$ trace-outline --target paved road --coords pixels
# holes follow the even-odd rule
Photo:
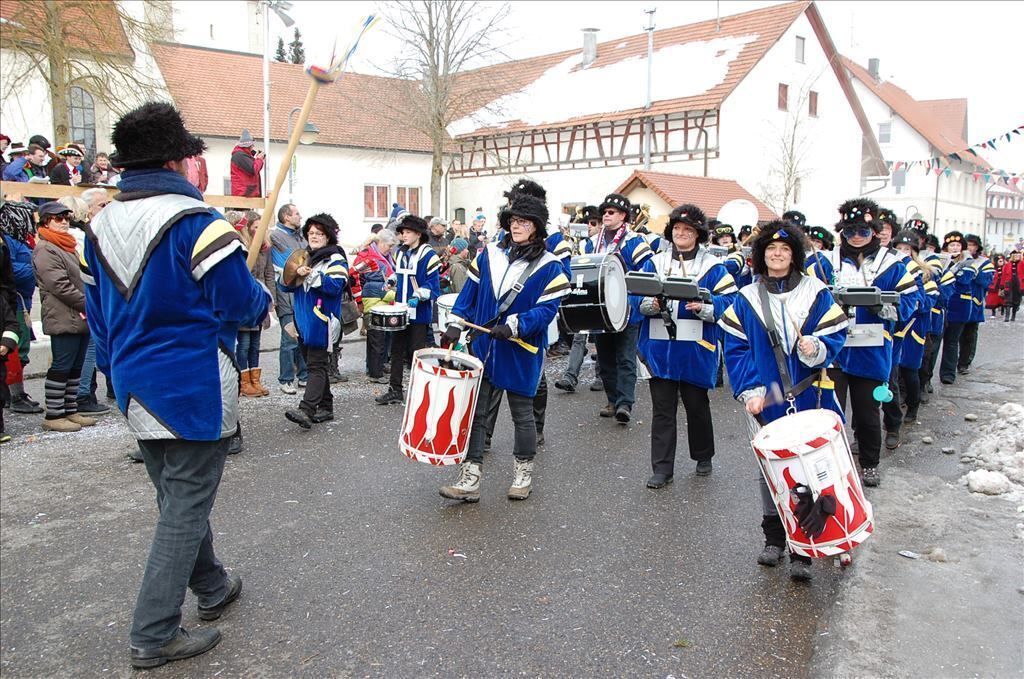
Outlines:
[[[627,429],[596,416],[604,395],[551,393],[546,446],[539,457],[533,497],[521,504],[504,499],[512,471],[510,422],[503,412],[493,453],[485,464],[483,498],[478,505],[455,505],[436,494],[454,473],[405,460],[396,449],[399,406],[377,407],[371,397],[378,388],[356,377],[335,389],[338,420],[305,433],[283,419],[281,412],[295,400],[280,394],[244,403],[247,450],[229,461],[213,517],[218,553],[246,582],[242,598],[219,623],[225,640],[211,653],[155,671],[152,676],[496,676],[807,676],[816,640],[838,591],[838,574],[829,563],[817,562],[811,586],[790,582],[785,568],[767,570],[753,563],[761,544],[757,475],[738,408],[722,389],[712,394],[718,449],[712,477],[696,478],[688,459],[679,459],[675,484],[660,492],[647,491],[650,401],[645,386],[638,387],[637,421]],[[5,676],[126,675],[130,615],[155,519],[153,492],[142,467],[124,457],[133,444],[116,414],[81,435],[36,434],[37,419],[11,416],[15,441],[2,452],[0,668]],[[344,366],[351,375],[361,373],[362,345],[346,345]],[[184,625],[198,626],[194,598],[188,595]]]

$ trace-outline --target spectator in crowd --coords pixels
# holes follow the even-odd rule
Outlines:
[[[260,345],[262,330],[270,328],[270,317],[269,312],[260,326],[241,327],[238,334],[236,358],[241,374],[241,388],[243,396],[254,397],[268,396],[270,392],[262,383],[259,362]],[[272,291],[276,286],[276,277],[271,256],[271,248],[269,242],[254,243],[253,239],[259,226],[260,215],[250,210],[236,225],[247,252],[257,247],[259,251],[252,273],[256,280]],[[273,312],[273,304],[269,310]]]
[[[450,248],[450,253],[448,257],[448,266],[449,292],[456,293],[461,292],[466,280],[469,268],[472,261],[470,257],[468,240],[462,237],[455,237]]]
[[[12,412],[20,414],[41,414],[43,410],[39,403],[24,391],[23,368],[29,363],[32,334],[30,312],[36,286],[32,258],[32,250],[35,244],[35,205],[31,203],[7,201],[0,208],[0,232],[12,264],[16,297],[16,318],[18,325],[18,350],[8,354],[5,361],[7,372],[6,382],[10,392],[10,405]]]
[[[46,374],[45,389],[46,412],[43,427],[52,431],[69,432],[79,431],[82,427],[95,425],[97,420],[77,413],[77,398],[79,382],[88,344],[89,334],[85,318],[85,298],[82,274],[89,275],[81,267],[75,239],[69,232],[72,210],[57,202],[49,202],[40,207],[39,239],[33,253],[33,262],[37,285],[40,291],[43,331],[50,337],[51,351],[51,365]]]
[[[397,236],[389,230],[384,229],[369,238],[358,251],[350,272],[357,280],[357,284],[360,290],[364,326],[367,330],[366,371],[370,382],[385,384],[390,381],[384,374],[385,355],[390,334],[374,328],[370,325],[371,310],[376,306],[383,303],[387,290],[387,281],[394,273],[394,263],[391,256],[392,250],[397,243]]]
[[[272,259],[278,284],[275,290],[274,301],[281,328],[281,336],[279,352],[280,369],[278,378],[281,392],[291,395],[296,394],[297,390],[294,383],[297,379],[299,388],[305,388],[308,371],[296,339],[288,332],[288,325],[295,329],[294,320],[293,294],[282,289],[280,285],[285,262],[295,250],[305,249],[308,244],[299,230],[302,224],[300,213],[295,205],[288,203],[278,209],[276,226],[271,232]]]
[[[482,212],[482,208],[477,208],[472,223],[468,240],[470,253],[471,257],[475,257],[487,244],[487,235],[485,230],[486,220],[486,215]]]
[[[247,128],[243,130],[238,142],[232,151],[230,172],[231,188],[231,196],[257,197],[262,195],[260,178],[263,168],[265,155],[263,151],[253,149],[254,139]]]
[[[451,227],[450,231],[452,235],[452,241],[456,238],[463,238],[469,241],[469,229],[463,222],[455,218],[451,223]]]
[[[441,217],[433,217],[428,221],[430,234],[428,243],[435,252],[440,256],[447,250],[449,242],[447,235],[447,224]]]
[[[208,185],[208,176],[207,165],[205,159],[202,155],[197,155],[185,159],[186,169],[186,177],[190,184],[196,187],[201,193],[205,193]]]
[[[379,223],[376,223],[371,226],[370,232],[371,230],[371,234],[377,234],[383,230],[383,225]]]
[[[91,169],[92,163],[87,162],[88,154],[86,146],[80,142],[72,142],[67,146],[75,148],[82,154],[83,160],[79,167],[81,178],[81,183],[91,184],[95,182]]]
[[[33,177],[48,177],[48,173],[45,171],[44,164],[46,160],[46,151],[39,146],[32,144],[26,149],[22,148],[20,143],[16,143],[11,150],[11,162],[3,171],[3,181],[26,182]]]
[[[1020,307],[1024,285],[1024,261],[1020,250],[1015,249],[1011,251],[998,276],[1000,287],[1004,292],[1004,303],[1006,311],[1004,318],[1004,322],[1015,322],[1017,313]]]
[[[103,184],[115,184],[119,172],[111,166],[108,154],[104,152],[100,152],[96,154],[95,160],[90,169],[92,176],[92,183]]]
[[[392,204],[392,210],[385,228],[393,232],[397,232],[397,226],[401,221],[410,212],[397,202]]]
[[[51,184],[76,186],[84,180],[80,167],[85,155],[77,147],[69,145],[58,149],[57,154],[63,161],[51,170],[49,176]]]
[[[6,156],[8,149],[11,144],[11,139],[6,135],[0,133],[0,176],[1,178],[8,164]]]
[[[34,160],[32,161],[44,170],[36,176],[49,176],[50,171],[63,161],[51,150],[51,144],[47,138],[41,135],[33,135],[29,140],[29,145],[38,145],[44,152],[44,156],[43,160],[37,162]]]

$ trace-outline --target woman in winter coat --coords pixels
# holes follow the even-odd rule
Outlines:
[[[392,250],[397,243],[397,235],[386,229],[372,236],[359,251],[352,266],[353,290],[360,289],[356,296],[362,306],[364,326],[367,330],[366,369],[369,381],[384,384],[389,382],[383,371],[387,347],[388,333],[370,327],[371,309],[384,302],[384,297],[387,291],[387,280],[394,275],[394,263],[391,257]]]
[[[308,430],[313,424],[333,420],[333,403],[328,372],[331,350],[341,336],[341,302],[348,280],[348,265],[344,251],[338,244],[338,224],[329,214],[321,213],[307,219],[301,234],[307,242],[308,262],[297,268],[298,281],[292,286],[281,284],[283,290],[294,293],[294,310],[296,327],[299,334],[299,347],[308,368],[308,377],[303,398],[297,409],[286,410],[285,418]]]
[[[1000,288],[1004,292],[1005,322],[1015,321],[1017,312],[1020,306],[1022,297],[1022,288],[1024,288],[1024,261],[1021,251],[1015,250],[1009,254],[1008,261],[1003,265],[998,276]]]
[[[269,328],[270,320],[269,312],[261,326],[239,328],[236,351],[236,359],[241,375],[241,390],[243,396],[252,397],[268,396],[270,392],[261,382],[261,370],[259,363],[261,334],[263,330]],[[253,245],[253,239],[259,224],[259,215],[251,210],[235,226],[248,252],[253,247],[258,247],[259,251],[252,274],[256,280],[272,291],[275,285],[275,272],[272,262],[269,240]]]
[[[990,256],[997,274],[993,278],[986,292],[985,307],[992,310],[992,318],[995,318],[998,310],[1005,317],[1004,299],[1001,292],[1002,288],[1000,282],[1001,277],[998,274],[1002,269],[1005,264],[1005,257],[1001,254],[993,254]]]
[[[45,380],[45,411],[44,428],[54,431],[71,432],[97,423],[95,419],[77,413],[77,395],[80,377],[88,345],[89,335],[85,317],[85,301],[83,276],[88,274],[77,251],[76,240],[69,230],[72,211],[58,202],[50,202],[41,206],[37,245],[33,252],[33,264],[41,301],[42,329],[50,337],[52,360]]]

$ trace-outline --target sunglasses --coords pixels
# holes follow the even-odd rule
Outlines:
[[[601,222],[598,220],[590,220],[588,223],[589,226],[600,226]]]
[[[864,238],[870,237],[873,232],[873,228],[864,226],[866,227],[844,227],[841,234],[848,240],[855,237]]]
[[[51,215],[48,221],[55,221],[70,222],[70,217],[64,213],[60,215]]]

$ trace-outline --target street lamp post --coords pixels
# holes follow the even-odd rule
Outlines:
[[[313,122],[307,121],[298,142],[303,145],[310,145],[314,143],[320,131]],[[289,193],[289,202],[293,201],[294,176],[297,154],[293,154],[291,163],[289,167],[288,183]],[[293,124],[293,115],[302,110],[302,106],[291,109],[288,118],[288,133],[287,138],[291,139],[291,135]]]
[[[269,174],[271,163],[270,132],[270,80],[269,75],[270,53],[270,32],[269,25],[270,9],[279,17],[286,27],[291,27],[295,22],[285,11],[292,9],[292,3],[285,0],[261,0],[264,9],[263,13],[264,27],[263,72],[263,106],[264,110],[263,123],[264,152],[263,185],[265,191],[269,186]]]
[[[647,82],[645,111],[649,112],[652,105],[652,80],[653,58],[653,34],[655,27],[654,16],[657,8],[644,10],[648,17],[648,25],[644,29],[647,33]],[[645,170],[649,170],[651,165],[651,138],[653,121],[649,114],[645,120],[643,146],[643,166]]]

